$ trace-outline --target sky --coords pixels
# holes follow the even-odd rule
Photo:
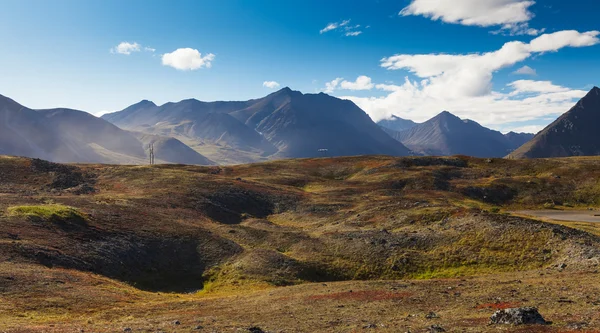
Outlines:
[[[445,110],[498,130],[536,132],[567,111],[594,86],[600,86],[600,20],[600,1],[580,0],[296,0],[224,0],[218,1],[178,0],[0,0],[0,79],[0,93],[30,108],[66,107],[86,111],[96,115],[120,110],[143,99],[151,100],[158,104],[192,98],[206,101],[223,100],[245,100],[264,96],[285,86],[307,93],[323,92],[353,101],[376,121],[393,115],[422,122]]]

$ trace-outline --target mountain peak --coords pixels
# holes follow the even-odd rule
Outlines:
[[[448,111],[443,111],[433,118],[431,119],[441,119],[445,120],[454,119],[459,119],[460,121],[460,118],[453,114]]]
[[[145,99],[131,106],[138,107],[154,107],[158,106],[153,102]]]

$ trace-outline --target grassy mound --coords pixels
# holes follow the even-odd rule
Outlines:
[[[24,217],[35,220],[73,222],[85,223],[85,216],[75,208],[58,204],[51,204],[47,205],[14,206],[7,208],[8,215],[11,216]]]

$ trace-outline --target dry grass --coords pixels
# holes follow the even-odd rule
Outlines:
[[[200,325],[223,333],[258,325],[269,331],[316,331],[351,332],[376,323],[378,331],[418,331],[437,322],[450,331],[478,332],[503,330],[486,326],[492,310],[519,305],[538,306],[555,324],[544,329],[551,332],[565,332],[570,322],[585,321],[590,330],[599,329],[597,270],[600,254],[598,226],[588,223],[541,221],[504,214],[518,209],[539,209],[549,202],[579,209],[594,206],[600,196],[600,187],[592,179],[600,178],[600,158],[581,158],[550,160],[483,160],[468,158],[395,158],[379,156],[330,159],[301,159],[225,167],[80,165],[72,169],[18,158],[0,158],[0,213],[0,275],[0,331],[121,331],[127,326],[139,331],[190,330]],[[77,194],[82,181],[95,190]],[[441,316],[433,320],[424,317],[432,310]],[[74,189],[70,177],[78,177]],[[558,301],[565,296],[574,303]],[[174,328],[174,319],[183,324]]]

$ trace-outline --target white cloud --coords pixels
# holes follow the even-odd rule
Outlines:
[[[492,26],[522,23],[530,20],[533,16],[529,9],[536,2],[524,0],[454,0],[450,1],[446,0],[412,0],[411,4],[403,9],[399,14],[404,16],[415,15],[424,16],[436,20],[441,20],[448,23],[452,23],[487,27]]]
[[[212,62],[215,58],[214,54],[210,53],[203,56],[198,50],[190,48],[180,48],[170,53],[162,54],[162,63],[163,65],[172,67],[179,70],[195,70],[200,69],[204,67],[209,68],[212,66]]]
[[[265,87],[271,89],[275,89],[279,87],[281,85],[278,82],[274,81],[267,81],[263,82],[263,87]]]
[[[147,47],[145,47],[144,50],[148,52],[154,53],[156,50],[155,48]]]
[[[509,123],[524,122],[560,114],[572,107],[574,100],[583,96],[587,92],[558,86],[546,81],[518,80],[506,86],[508,92],[498,92],[493,90],[492,81],[495,71],[512,66],[537,54],[550,51],[556,51],[564,47],[581,47],[600,43],[597,32],[558,32],[538,37],[529,43],[517,42],[506,43],[497,51],[483,53],[451,55],[447,54],[401,54],[381,59],[381,66],[389,70],[406,70],[420,79],[405,79],[404,85],[375,84],[375,88],[389,93],[381,97],[361,97],[351,96],[343,97],[353,101],[366,111],[375,120],[389,118],[392,114],[417,121],[424,121],[444,110],[448,110],[462,117],[472,119],[490,127],[501,128]],[[336,79],[325,86],[329,90],[343,88],[343,79]],[[364,83],[369,78],[363,78]]]
[[[329,23],[326,27],[320,30],[320,34],[323,34],[330,31],[338,30],[345,31],[344,35],[347,36],[357,36],[363,33],[361,32],[363,31],[357,30],[362,26],[360,25],[349,25],[351,21],[349,18],[348,20],[344,20],[340,22]]]
[[[513,74],[520,75],[526,75],[533,76],[537,76],[537,74],[536,70],[528,66],[524,66],[520,68],[513,72]]]
[[[330,23],[324,28],[320,30],[320,34],[321,34],[338,29],[338,28],[346,26],[350,23],[350,20],[343,20],[342,22],[338,22]]]
[[[324,28],[320,30],[320,34],[327,33],[325,32],[331,31],[337,29],[339,25],[336,23],[330,23]]]
[[[531,133],[536,134],[546,127],[542,125],[526,125],[524,126],[520,126],[512,128],[511,131],[515,132],[516,133]]]
[[[141,45],[135,42],[133,43],[125,42],[121,42],[120,44],[110,50],[112,54],[113,53],[128,55],[129,55],[133,52],[139,52],[141,48]]]
[[[363,33],[361,32],[363,31],[354,31],[350,32],[346,32],[345,36],[349,36],[350,38],[350,36],[355,37],[353,36],[358,36]]]
[[[562,31],[543,35],[530,42],[530,50],[533,52],[554,52],[565,47],[580,47],[591,46],[600,43],[600,40],[597,35],[600,35],[600,31],[591,31],[583,33],[574,30]]]
[[[508,84],[508,86],[514,89],[513,93],[510,95],[515,95],[523,93],[551,93],[566,92],[571,89],[556,85],[549,81],[518,80]]]
[[[509,36],[517,36],[524,35],[533,36],[537,36],[545,32],[546,30],[545,28],[541,29],[535,29],[529,27],[528,23],[520,23],[516,24],[507,24],[503,26],[498,30],[492,31],[489,33],[494,34],[499,34]]]
[[[343,78],[337,78],[325,84],[326,88],[325,88],[324,92],[328,93],[332,93],[339,85],[343,80]]]
[[[371,89],[375,86],[372,82],[371,78],[363,75],[364,76],[359,76],[354,82],[346,81],[345,80],[340,83],[340,87],[343,89],[348,90],[369,90]]]
[[[527,0],[418,0],[413,0],[410,4],[402,10],[399,14],[403,16],[407,16],[411,15],[422,16],[435,20],[442,20],[443,22],[471,26],[489,27],[494,26],[500,26],[499,30],[490,32],[496,34],[502,34],[511,36],[522,35],[536,36],[544,32],[546,29],[536,29],[530,28],[528,23],[534,16],[530,9],[535,3],[535,1]]]

